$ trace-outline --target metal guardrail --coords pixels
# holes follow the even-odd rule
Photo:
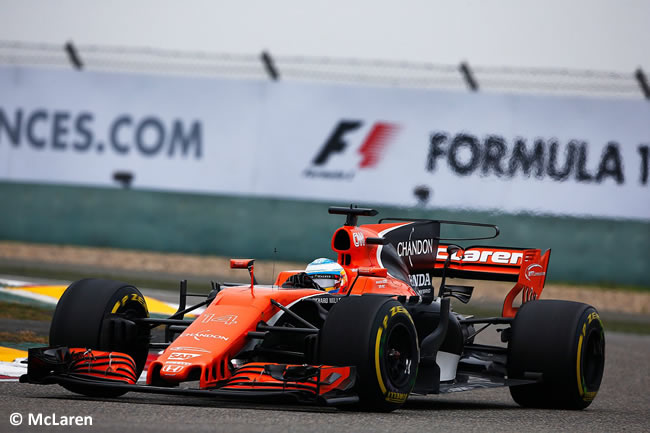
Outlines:
[[[228,78],[326,82],[393,87],[481,91],[490,92],[558,94],[650,99],[650,86],[647,76],[641,68],[628,73],[558,68],[535,68],[478,66],[463,62],[458,65],[432,63],[342,58],[271,55],[268,51],[257,54],[238,54],[185,51],[155,48],[74,44],[70,41],[63,44],[0,41],[0,64],[72,68],[80,70],[113,71],[158,74],[212,76]]]

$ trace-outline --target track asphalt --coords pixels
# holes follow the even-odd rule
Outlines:
[[[504,388],[426,397],[411,397],[403,408],[388,414],[370,413],[304,406],[252,405],[184,397],[147,395],[131,393],[119,398],[95,400],[75,395],[55,385],[47,386],[30,385],[13,382],[0,382],[0,431],[10,432],[51,431],[52,427],[23,425],[15,427],[10,425],[11,413],[20,413],[27,424],[30,413],[61,416],[92,416],[93,426],[75,427],[76,431],[114,432],[119,431],[156,432],[279,432],[344,432],[348,433],[460,431],[467,432],[525,431],[532,432],[570,431],[574,432],[646,432],[650,430],[648,387],[649,383],[650,337],[612,333],[608,335],[606,369],[600,392],[591,406],[583,411],[532,410],[519,408],[510,398],[508,390]]]

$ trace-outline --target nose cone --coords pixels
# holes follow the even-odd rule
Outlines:
[[[202,388],[208,387],[221,380],[227,379],[230,375],[229,361],[241,350],[246,341],[247,332],[254,329],[261,318],[259,309],[248,306],[239,306],[213,304],[181,333],[157,360],[155,365],[151,365],[157,370],[150,369],[150,375],[156,375],[165,382],[176,383],[184,381],[200,379]]]
[[[195,322],[182,333],[165,352],[158,361],[162,364],[159,375],[162,380],[173,382],[201,379],[201,382],[210,382],[224,379],[228,374],[226,367],[232,344],[235,340],[233,336],[219,330],[209,323]],[[219,366],[218,370],[215,365]]]
[[[168,382],[177,382],[190,380],[190,374],[195,371],[200,375],[204,368],[213,361],[213,356],[209,351],[200,347],[188,346],[177,346],[168,349],[158,361],[161,365],[159,374],[160,378]]]

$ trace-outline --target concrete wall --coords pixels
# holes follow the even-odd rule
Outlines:
[[[0,198],[2,205],[0,216],[0,239],[32,242],[111,247],[269,259],[277,247],[277,259],[308,261],[319,256],[333,256],[329,248],[331,234],[343,221],[343,217],[327,214],[327,206],[349,204],[190,194],[136,190],[12,183],[0,182]],[[427,209],[403,209],[392,207],[377,207],[381,217],[391,216],[465,220],[498,224],[502,236],[488,243],[494,245],[552,248],[549,280],[583,283],[625,284],[650,287],[650,224],[642,222],[539,216],[523,214],[513,215]],[[449,231],[442,235],[468,234]]]

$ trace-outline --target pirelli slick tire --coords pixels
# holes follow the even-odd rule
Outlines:
[[[60,346],[126,353],[134,360],[136,378],[142,373],[147,358],[150,333],[148,327],[134,326],[130,319],[148,317],[148,310],[144,297],[136,287],[122,282],[100,279],[83,279],[73,283],[65,290],[56,307],[50,327],[50,346]],[[92,396],[112,397],[121,395],[126,392],[74,385],[63,385],[71,391]],[[110,318],[127,319],[118,327],[110,327]]]
[[[330,311],[319,335],[319,358],[321,363],[327,365],[355,366],[357,370],[357,389],[363,409],[386,412],[399,408],[407,399],[415,384],[419,359],[419,351],[417,333],[410,315],[400,303],[389,297],[373,295],[343,297]]]
[[[590,405],[597,393],[602,379],[605,361],[605,339],[603,325],[597,312],[593,307],[582,303],[554,300],[538,300],[525,303],[519,310],[512,325],[512,333],[508,348],[508,374],[510,378],[530,378],[541,372],[541,383],[511,386],[510,391],[514,400],[521,406],[566,409],[583,409]]]

